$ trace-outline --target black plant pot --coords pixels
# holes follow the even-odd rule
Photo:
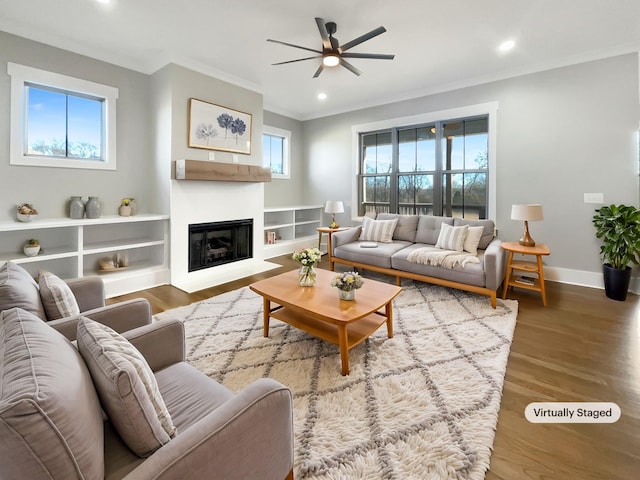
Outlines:
[[[605,293],[608,298],[619,301],[625,301],[630,283],[632,270],[630,266],[623,269],[617,269],[612,267],[608,264],[604,264],[603,269]]]

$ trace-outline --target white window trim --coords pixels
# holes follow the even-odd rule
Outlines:
[[[499,109],[498,101],[439,111],[432,112],[362,124],[352,125],[352,147],[353,151],[352,172],[353,181],[352,185],[351,216],[354,221],[361,221],[362,217],[358,216],[358,202],[359,149],[359,142],[360,134],[368,132],[390,128],[407,126],[449,119],[488,115],[489,136],[488,141],[489,154],[488,163],[489,172],[488,185],[488,219],[496,219],[497,206],[496,201],[497,155],[497,113]]]
[[[117,88],[9,62],[6,71],[11,77],[11,109],[10,132],[10,165],[17,165],[88,169],[109,170],[116,170],[116,103],[119,93]],[[105,161],[97,161],[77,159],[68,159],[25,155],[23,151],[25,110],[24,103],[25,82],[52,87],[102,98],[105,102],[104,114],[105,136]]]
[[[282,137],[286,140],[283,143],[283,174],[272,174],[272,178],[279,179],[291,179],[290,170],[290,147],[292,132],[287,130],[275,127],[264,125],[263,128],[263,134],[272,135]]]

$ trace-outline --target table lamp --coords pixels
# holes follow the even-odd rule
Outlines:
[[[335,229],[340,227],[335,220],[335,214],[344,212],[344,207],[342,201],[326,201],[325,212],[332,214],[332,221],[328,228]]]
[[[535,246],[535,242],[530,235],[528,225],[528,221],[539,221],[543,220],[542,204],[523,204],[521,205],[512,205],[511,215],[511,219],[516,220],[524,221],[524,235],[519,241],[520,244],[524,246]]]

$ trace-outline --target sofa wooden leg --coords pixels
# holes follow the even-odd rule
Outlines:
[[[497,308],[497,296],[495,292],[491,295],[491,304],[494,310],[495,309]]]
[[[294,480],[293,469],[292,469],[286,477],[285,480]]]

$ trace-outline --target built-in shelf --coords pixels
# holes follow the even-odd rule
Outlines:
[[[96,219],[71,219],[67,218],[37,219],[29,223],[13,222],[0,222],[0,262],[9,261],[20,264],[34,276],[41,270],[48,270],[63,278],[69,278],[99,275],[104,279],[107,296],[115,296],[167,283],[169,279],[168,258],[168,215],[147,214],[127,217],[106,216]],[[128,260],[128,268],[110,272],[101,271],[99,263],[102,258],[120,255]],[[38,238],[42,248],[41,253],[33,257],[24,256],[22,248],[28,238]]]
[[[194,160],[185,160],[183,159],[174,161],[174,178],[178,180],[219,181],[232,182],[271,182],[271,169],[253,165]]]
[[[308,205],[306,206],[297,206],[266,208],[264,212],[265,258],[270,258],[292,252],[298,248],[317,246],[318,235],[317,228],[322,225],[322,219],[323,205]],[[275,243],[269,243],[269,235],[275,238]]]

